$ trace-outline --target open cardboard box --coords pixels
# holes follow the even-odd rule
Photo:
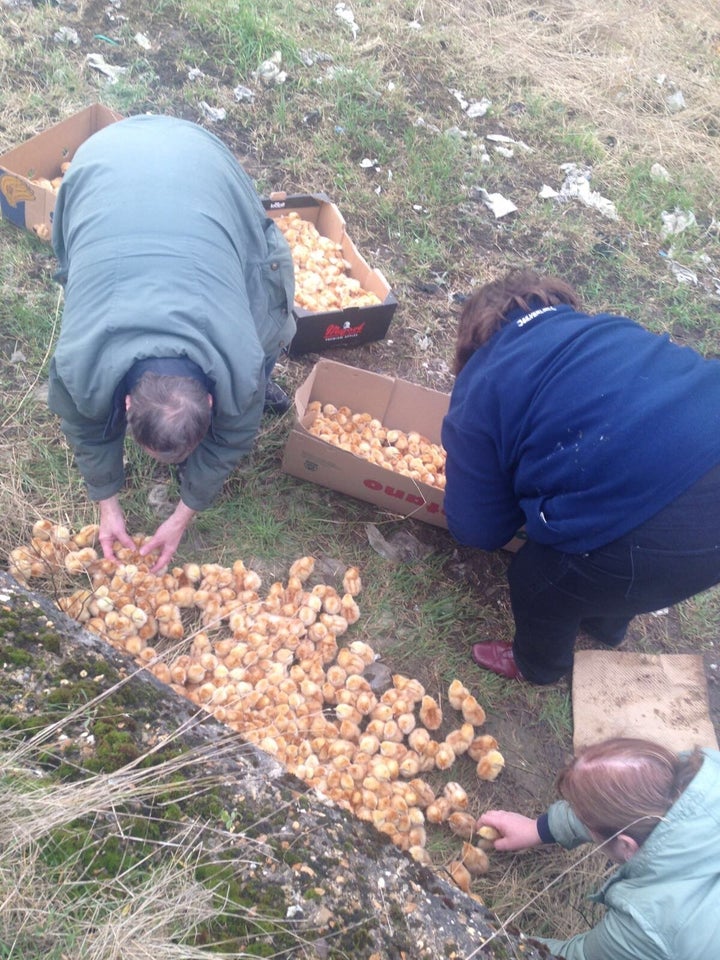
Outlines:
[[[0,215],[16,225],[33,231],[43,239],[50,240],[52,219],[57,194],[56,190],[41,186],[32,181],[38,177],[50,180],[61,176],[61,164],[71,161],[78,147],[94,133],[113,122],[122,119],[121,115],[100,104],[93,104],[33,137],[24,143],[0,155]]]
[[[297,332],[290,346],[290,353],[295,355],[322,350],[335,346],[356,346],[385,337],[398,302],[380,270],[370,268],[347,233],[345,221],[337,206],[324,194],[287,195],[283,193],[273,193],[262,201],[269,216],[275,219],[292,210],[314,225],[320,234],[341,245],[344,259],[351,264],[350,274],[367,291],[375,294],[382,301],[378,305],[315,313],[295,305],[294,312],[297,323]]]
[[[443,509],[444,493],[441,489],[407,478],[332,445],[312,435],[308,428],[315,416],[307,408],[312,401],[348,406],[353,412],[367,413],[381,421],[384,426],[405,431],[416,430],[435,443],[440,444],[442,422],[449,406],[449,395],[399,379],[324,359],[316,364],[295,395],[296,421],[285,447],[282,465],[284,472],[374,504],[387,513],[411,517],[446,529],[447,523]],[[523,544],[523,537],[519,534],[503,548],[514,552]]]

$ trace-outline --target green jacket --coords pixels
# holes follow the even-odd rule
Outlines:
[[[212,385],[214,412],[212,429],[189,458],[182,476],[181,499],[190,508],[201,511],[212,503],[230,472],[251,447],[262,415],[266,377],[281,350],[288,345],[296,329],[291,311],[294,297],[292,257],[286,241],[264,210],[250,179],[220,140],[195,124],[166,116],[138,116],[112,124],[89,138],[78,150],[60,188],[54,216],[53,243],[60,266],[58,278],[65,286],[65,303],[60,336],[50,369],[49,405],[59,416],[92,499],[107,499],[123,487],[124,416],[112,423],[113,400],[133,362],[149,358],[186,358],[199,366]]]
[[[704,763],[689,785],[636,854],[616,871],[592,899],[605,905],[607,911],[599,924],[589,931],[566,940],[543,939],[553,953],[569,960],[709,960],[720,955],[720,752],[704,749]],[[549,825],[553,836],[565,847],[570,848],[588,840],[588,833],[563,800],[549,808]]]

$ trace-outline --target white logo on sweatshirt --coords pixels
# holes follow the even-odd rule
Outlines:
[[[548,312],[554,312],[557,308],[553,306],[546,306],[548,307],[541,308],[523,316],[516,321],[516,325],[520,328],[522,327],[539,316]]]

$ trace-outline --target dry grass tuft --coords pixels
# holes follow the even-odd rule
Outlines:
[[[210,789],[218,781],[201,770],[210,755],[215,761],[226,753],[237,759],[239,746],[235,737],[146,767],[153,750],[110,775],[95,775],[74,783],[58,784],[38,776],[36,762],[40,753],[54,738],[59,724],[48,727],[27,743],[4,741],[0,753],[0,932],[6,957],[42,956],[47,957],[75,956],[88,960],[199,960],[206,957],[241,957],[249,954],[192,946],[196,932],[210,923],[223,908],[222,889],[196,879],[198,865],[212,863],[212,847],[224,834],[197,820],[167,825],[167,838],[150,843],[146,837],[136,837],[138,804],[173,798],[178,803]],[[120,869],[108,878],[104,869],[92,870],[92,863],[102,864],[102,844],[108,833],[121,839],[127,854],[135,845],[145,853],[125,856]],[[47,868],[57,841],[80,824],[87,837],[75,853],[65,854],[54,870]],[[250,927],[263,919],[249,910],[247,918]],[[73,714],[92,712],[102,697]],[[244,843],[242,835],[233,835],[234,846]],[[179,728],[169,740],[183,735]],[[244,911],[235,903],[231,910]]]
[[[682,171],[698,163],[717,173],[720,106],[720,24],[715,6],[700,0],[691,0],[681,5],[669,1],[638,3],[628,0],[599,4],[593,0],[553,0],[540,6],[511,0],[470,5],[461,0],[444,0],[435,7],[438,15],[452,14],[466,37],[466,56],[477,76],[502,80],[509,89],[518,83],[564,105],[592,125],[601,138],[613,137],[622,154],[634,153]],[[668,107],[667,96],[676,89],[682,91],[687,108],[675,113]],[[428,4],[425,15],[430,22],[434,17]]]
[[[603,910],[588,900],[588,894],[599,889],[608,873],[607,861],[600,853],[590,852],[585,848],[569,852],[553,846],[514,856],[505,855],[505,871],[494,872],[492,889],[486,890],[479,884],[479,891],[501,924],[519,928],[533,935],[554,937],[569,936],[587,930],[600,920]],[[493,862],[497,865],[499,855],[495,854]]]

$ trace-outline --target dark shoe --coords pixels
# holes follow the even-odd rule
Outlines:
[[[279,387],[275,381],[268,379],[265,389],[265,395],[263,412],[279,415],[283,414],[289,410],[292,405],[292,402],[288,395]]]
[[[524,679],[514,659],[511,644],[496,641],[492,642],[477,643],[472,646],[472,657],[475,663],[483,668],[508,679],[519,680]]]

